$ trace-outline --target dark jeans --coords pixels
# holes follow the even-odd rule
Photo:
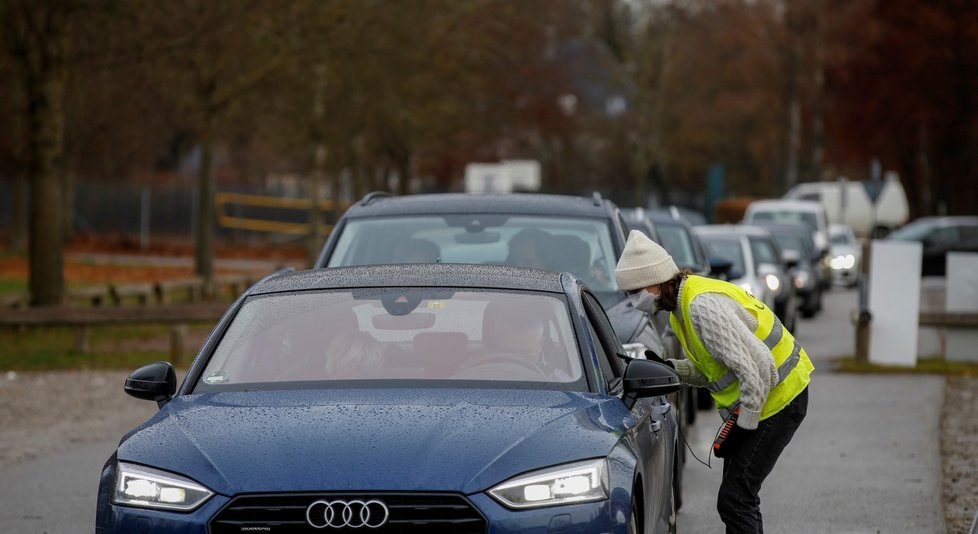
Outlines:
[[[723,478],[718,494],[717,508],[728,533],[763,533],[759,495],[762,483],[772,470],[784,447],[788,444],[807,413],[808,387],[778,413],[759,422],[757,430],[749,431],[737,449],[723,461]]]

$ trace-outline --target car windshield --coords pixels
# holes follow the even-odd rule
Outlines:
[[[321,387],[321,380],[333,384],[354,381],[362,385],[371,381],[390,386],[390,380],[417,380],[451,382],[460,387],[492,387],[490,383],[507,382],[568,389],[585,389],[581,359],[564,297],[553,294],[416,288],[365,288],[339,291],[310,291],[256,296],[248,298],[229,327],[196,384],[195,393],[233,389],[257,389],[281,387]]]
[[[703,241],[711,257],[718,257],[730,261],[733,265],[731,271],[743,274],[747,272],[740,238],[732,237],[703,236]]]
[[[779,246],[784,250],[788,250],[796,252],[803,257],[809,255],[803,244],[801,237],[797,235],[785,234],[773,234]]]
[[[780,262],[778,255],[773,246],[767,239],[752,236],[748,238],[751,248],[752,254],[754,259],[755,267],[759,267],[763,264],[778,266]]]
[[[841,232],[836,232],[831,235],[831,243],[834,245],[850,245],[855,243],[850,234],[844,231],[839,231]]]
[[[657,227],[662,246],[666,249],[680,268],[695,267],[699,266],[694,250],[692,241],[685,227],[678,225],[659,223]]]
[[[817,230],[819,226],[815,212],[805,211],[781,210],[761,210],[752,212],[751,221],[765,221],[786,224],[793,224],[804,223],[808,225],[811,230]]]
[[[617,291],[613,273],[617,259],[608,222],[603,219],[530,216],[512,216],[497,214],[462,214],[458,215],[389,217],[349,219],[326,266],[332,267],[400,263],[463,263],[508,265],[569,272],[581,279],[595,292],[604,293]]]

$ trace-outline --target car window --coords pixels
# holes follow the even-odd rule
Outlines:
[[[605,377],[609,382],[623,375],[624,362],[617,355],[624,352],[602,307],[592,295],[585,293],[582,298],[592,330],[592,334],[597,333],[596,342],[600,341],[601,346],[598,350],[599,362]]]
[[[854,240],[852,240],[850,235],[846,232],[838,232],[832,234],[831,239],[831,243],[835,245],[847,245],[854,244]]]
[[[890,233],[889,238],[897,240],[917,241],[921,241],[929,235],[937,226],[937,222],[933,220],[921,220],[906,225]]]
[[[806,211],[779,210],[765,210],[752,212],[749,222],[764,221],[787,224],[806,223],[813,232],[820,227],[816,212]]]
[[[749,241],[754,259],[755,266],[759,266],[760,264],[779,265],[780,261],[776,251],[769,241],[763,238],[751,236]]]
[[[658,231],[662,246],[666,249],[680,268],[691,267],[698,267],[699,263],[696,257],[692,241],[685,227],[679,225],[663,224],[658,224]]]
[[[415,379],[457,382],[488,381],[563,383],[583,382],[583,366],[564,296],[539,293],[501,292],[415,288],[367,288],[341,291],[312,291],[257,296],[248,298],[226,332],[199,379],[196,391],[219,390],[243,384],[329,381]]]
[[[463,263],[511,265],[569,272],[583,280],[595,291],[617,292],[613,273],[617,259],[609,221],[603,219],[530,216],[512,216],[493,214],[458,214],[460,215],[385,217],[366,219],[349,219],[328,262],[328,267],[401,263]]]
[[[978,225],[964,225],[959,227],[959,235],[961,242],[969,245],[973,247],[978,243]]]
[[[745,261],[741,242],[739,238],[728,238],[712,236],[703,236],[702,239],[711,257],[717,257],[728,260],[732,263],[732,270],[746,275]]]
[[[806,257],[810,255],[805,249],[801,236],[789,234],[775,234],[775,238],[779,246],[784,250],[788,250],[796,252],[803,257]]]
[[[960,234],[959,227],[955,226],[944,226],[936,229],[927,236],[929,240],[935,243],[948,245],[956,243],[960,241]]]

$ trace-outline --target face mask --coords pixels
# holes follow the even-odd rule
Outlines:
[[[629,294],[629,298],[633,306],[637,309],[645,312],[651,315],[655,313],[657,297],[644,289],[635,293]]]

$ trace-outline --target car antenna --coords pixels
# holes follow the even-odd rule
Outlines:
[[[602,196],[599,191],[594,191],[592,195],[593,204],[596,206],[601,206],[602,202]]]

